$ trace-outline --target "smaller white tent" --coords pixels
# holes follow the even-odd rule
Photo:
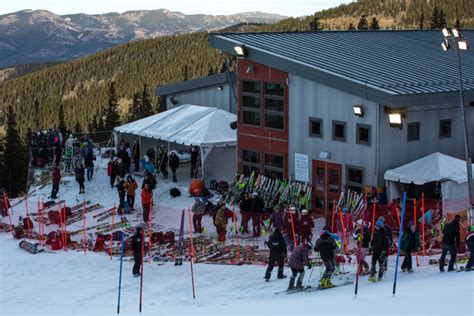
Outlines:
[[[384,179],[388,181],[388,191],[389,199],[401,195],[399,188],[396,183],[423,185],[432,182],[441,182],[443,201],[443,210],[445,213],[456,212],[468,209],[468,203],[467,176],[466,162],[462,160],[437,152],[394,169],[387,170],[384,175]]]
[[[201,149],[201,161],[204,178],[205,181],[211,179],[232,179],[235,172],[237,136],[236,131],[230,128],[230,123],[237,120],[236,115],[217,108],[199,106],[186,104],[170,110],[141,119],[115,128],[114,131],[116,141],[121,137],[128,134],[139,136],[140,142],[144,138],[155,140],[159,140],[189,146],[199,146]]]

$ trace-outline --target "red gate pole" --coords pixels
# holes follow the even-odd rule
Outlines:
[[[364,233],[365,218],[365,214],[367,209],[367,204],[366,197],[367,195],[364,191],[364,206],[362,214],[362,221],[360,229],[358,254],[357,253],[358,265],[356,274],[355,291],[355,297],[357,297],[359,281],[359,277],[361,268],[361,256],[362,244]]]
[[[39,244],[42,245],[41,234],[41,213],[40,209],[39,200],[37,200],[37,206],[38,222],[38,236]]]
[[[58,207],[59,213],[60,223],[58,229],[60,233],[61,237],[61,241],[62,243],[61,245],[64,251],[64,246],[65,242],[64,239],[63,222],[63,218],[62,214],[63,212],[61,205],[61,203],[60,202]]]
[[[28,236],[28,240],[31,240],[30,227],[29,211],[28,208],[28,200],[27,198],[25,199],[26,211],[27,224]]]
[[[236,222],[236,213],[234,208],[233,207],[233,212],[234,230],[236,235],[237,251],[237,256],[239,263],[240,261],[240,249],[238,233]]]
[[[148,253],[148,262],[151,263],[151,249],[152,231],[152,221],[153,215],[152,217],[153,207],[153,203],[152,196],[150,196],[149,217],[149,232]]]
[[[42,231],[44,242],[44,244],[46,240],[44,239],[45,227],[45,222],[44,218],[43,218],[42,223]],[[44,200],[42,197],[41,203],[42,215],[44,216],[45,215],[44,212]]]
[[[397,218],[397,220],[400,228],[401,225],[399,212],[397,207],[395,207]]]
[[[293,216],[292,212],[292,208],[290,206],[290,217],[292,228],[293,242],[294,240],[294,246],[296,249],[296,241],[295,230]]]
[[[190,228],[190,248],[191,246],[190,253],[190,264],[192,280],[193,299],[195,299],[195,291],[194,278],[193,267],[194,253],[194,249],[192,233],[192,225],[191,212],[189,206],[188,209],[188,216]]]
[[[144,237],[145,239],[144,230],[142,230],[142,245],[141,250],[142,248],[141,264],[140,283],[140,293],[139,310],[140,314],[142,310],[142,298],[143,280],[144,264],[145,246],[145,242]]]
[[[6,193],[4,191],[3,195],[5,208],[6,208],[9,219],[10,227],[11,231],[12,229],[12,235],[13,233],[13,227],[11,219],[10,210],[10,208],[8,206],[8,201],[6,197]]]
[[[425,213],[425,209],[424,202],[425,202],[424,197],[424,191],[422,194],[422,250],[423,256],[426,256],[425,249],[425,216],[424,218]]]
[[[113,238],[114,224],[115,208],[116,208],[114,203],[114,207],[112,209],[112,221],[110,237],[110,251],[109,249],[110,258],[112,261],[113,247]]]
[[[345,246],[346,252],[347,254],[348,252],[349,251],[347,242],[346,233],[343,221],[342,213],[343,212],[339,211],[339,215],[341,223],[343,236],[343,241]]]
[[[374,195],[373,208],[372,220],[371,227],[371,240],[373,240],[374,231],[375,225],[376,209],[376,201],[377,201],[375,196]]]
[[[86,241],[86,203],[84,200],[83,205],[83,241],[84,251],[84,255],[86,255],[87,242]]]
[[[336,201],[334,199],[333,203],[332,214],[331,232],[332,233],[334,233],[335,216]]]
[[[414,198],[414,220],[415,230],[417,226],[417,205],[416,198]],[[417,250],[415,254],[416,256],[416,264],[418,268],[419,266],[419,261],[418,252]]]
[[[64,212],[63,216],[64,234],[64,242],[65,240],[64,246],[65,251],[67,251],[68,247],[68,241],[67,243],[68,238],[67,233],[67,217],[66,202],[64,202]]]

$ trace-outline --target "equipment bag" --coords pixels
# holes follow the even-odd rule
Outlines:
[[[171,196],[173,197],[177,197],[181,195],[181,193],[179,189],[175,187],[175,188],[170,189],[170,191],[169,191]]]

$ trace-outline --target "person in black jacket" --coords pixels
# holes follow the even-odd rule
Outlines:
[[[387,233],[382,220],[378,219],[376,223],[373,238],[371,242],[372,254],[371,269],[371,273],[369,279],[372,282],[381,281],[384,273],[384,269],[386,257],[388,253],[389,243],[389,238],[387,237]],[[377,261],[379,264],[378,278],[376,281],[375,276],[377,272],[376,269]]]
[[[142,262],[142,247],[143,237],[142,228],[137,226],[136,233],[132,238],[132,250],[134,254],[134,263],[132,271],[134,277],[136,277],[140,275],[140,269]]]
[[[132,150],[132,157],[135,168],[134,172],[139,172],[140,156],[140,147],[136,140],[134,143]]]
[[[267,244],[269,248],[270,252],[269,258],[268,265],[265,275],[265,280],[267,283],[270,279],[271,273],[273,269],[275,261],[278,263],[278,279],[282,279],[287,277],[283,274],[284,272],[284,261],[287,255],[287,246],[280,229],[277,228],[270,236]]]
[[[264,204],[262,198],[260,198],[257,192],[253,192],[251,196],[251,200],[250,209],[252,215],[253,237],[260,237],[261,231],[261,216],[263,212],[263,208]]]
[[[316,242],[314,248],[315,251],[320,253],[320,256],[323,261],[325,265],[325,270],[322,278],[319,285],[322,288],[327,288],[335,286],[329,281],[335,269],[336,265],[335,255],[334,254],[337,247],[336,243],[334,239],[326,229],[321,232],[320,238]]]
[[[176,173],[178,166],[179,168],[180,160],[178,156],[175,151],[172,151],[169,158],[169,165],[171,169],[173,177],[173,182],[177,182]]]
[[[76,180],[79,184],[79,188],[80,190],[79,194],[81,194],[85,193],[85,189],[84,185],[85,179],[85,172],[84,167],[81,163],[75,170],[75,174]]]
[[[96,158],[93,153],[89,151],[86,155],[84,160],[85,164],[85,167],[87,171],[87,179],[88,181],[92,180],[93,176],[94,166],[94,162],[93,162]]]
[[[119,205],[117,210],[118,212],[118,214],[122,214],[124,208],[125,202],[126,191],[125,184],[125,180],[118,177],[117,180],[116,188],[117,188],[119,196]]]
[[[448,271],[454,271],[454,264],[456,260],[457,252],[457,246],[459,246],[460,238],[460,221],[461,217],[458,215],[456,215],[454,220],[445,226],[443,230],[442,249],[442,253],[439,262],[439,268],[441,272],[444,272],[445,259],[448,252],[450,253],[450,259],[448,267]]]
[[[469,231],[465,241],[465,245],[470,254],[469,260],[465,267],[465,271],[471,271],[472,267],[474,264],[474,226],[473,224],[470,228],[470,231]]]
[[[191,156],[191,166],[190,175],[191,179],[195,178],[197,177],[198,169],[198,160],[199,154],[198,147],[194,146],[192,147]]]

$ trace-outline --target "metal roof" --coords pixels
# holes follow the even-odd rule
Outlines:
[[[423,105],[459,102],[458,62],[454,48],[445,53],[440,45],[444,37],[440,30],[405,30],[403,31],[331,31],[309,32],[243,33],[214,33],[209,36],[209,43],[217,49],[234,54],[233,46],[244,44],[248,51],[248,59],[323,83],[349,93],[383,104],[391,106]],[[467,51],[460,51],[462,63],[463,81],[466,103],[474,99],[474,47]],[[474,44],[474,30],[466,30],[463,35]]]
[[[159,96],[170,95],[186,91],[215,86],[229,83],[228,82],[227,73],[224,72],[209,76],[190,80],[181,82],[174,84],[155,88],[155,94]],[[235,78],[236,76],[234,72],[229,72],[230,77],[232,82],[235,82]]]

